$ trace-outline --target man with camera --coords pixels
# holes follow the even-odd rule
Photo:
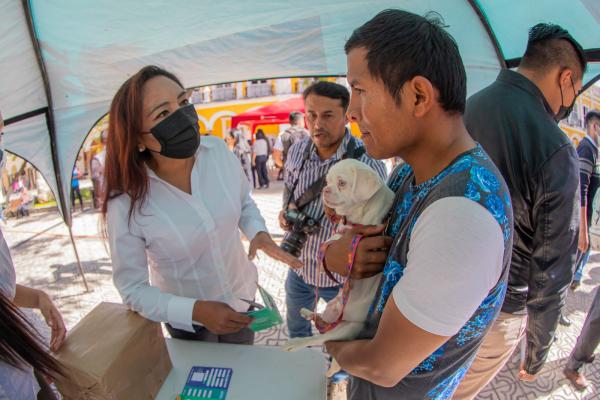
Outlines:
[[[349,92],[344,86],[330,82],[320,81],[308,87],[303,94],[305,104],[306,120],[310,133],[310,137],[295,143],[290,147],[285,166],[286,171],[283,201],[283,209],[279,215],[280,226],[286,231],[281,247],[286,251],[300,258],[304,265],[301,269],[289,271],[286,282],[287,323],[290,337],[302,337],[311,336],[311,323],[300,316],[300,308],[315,309],[316,291],[318,287],[318,297],[328,301],[337,296],[342,278],[336,274],[332,275],[335,280],[324,273],[319,273],[318,264],[319,249],[322,243],[333,235],[335,226],[325,215],[320,193],[325,184],[325,177],[331,167],[337,162],[346,158],[353,158],[363,162],[374,168],[383,179],[387,178],[384,164],[367,156],[361,141],[352,136],[346,126],[347,122],[346,113],[349,102]]]

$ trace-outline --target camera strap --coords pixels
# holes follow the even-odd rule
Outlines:
[[[294,193],[296,189],[302,172],[307,161],[310,157],[312,148],[315,145],[311,143],[306,146],[299,172],[292,186],[291,190],[285,187],[284,194],[284,198],[287,198],[287,203],[284,208],[287,209],[290,204],[295,204],[300,211],[307,205],[318,197],[321,193],[326,184],[326,173],[320,177],[307,188],[298,199],[294,199]],[[358,159],[365,153],[365,148],[359,144],[358,140],[355,137],[351,136],[348,142],[346,150],[342,158],[342,160],[347,158]],[[322,214],[317,220],[318,221],[322,218]]]

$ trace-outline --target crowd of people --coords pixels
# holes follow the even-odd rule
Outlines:
[[[254,141],[246,135],[245,131],[241,129],[234,129],[229,132],[230,148],[239,160],[248,179],[255,189],[265,189],[269,188],[270,182],[270,174],[269,170],[277,169],[277,180],[282,181],[284,176],[284,167],[290,147],[296,142],[309,137],[309,133],[304,127],[304,115],[300,112],[291,112],[289,118],[289,127],[280,132],[276,138],[265,134],[261,128],[257,129],[254,135]]]
[[[150,320],[164,323],[172,338],[251,345],[254,340],[246,299],[254,299],[258,271],[252,261],[258,250],[290,266],[285,285],[288,329],[290,337],[312,336],[312,324],[300,316],[300,308],[315,308],[315,292],[326,301],[336,296],[348,272],[349,249],[353,249],[352,279],[360,279],[384,272],[359,341],[327,342],[324,346],[344,370],[337,378],[348,379],[348,399],[473,399],[497,374],[523,339],[526,350],[517,374],[522,381],[535,381],[547,359],[570,285],[577,286],[574,270],[581,271],[589,254],[590,201],[598,187],[597,161],[600,114],[594,110],[585,117],[588,135],[576,150],[556,123],[568,115],[581,89],[587,61],[579,43],[561,26],[542,23],[531,28],[526,51],[517,70],[503,70],[494,83],[467,99],[466,73],[457,45],[437,16],[422,17],[403,10],[385,10],[355,30],[345,44],[350,88],[330,82],[316,82],[303,92],[306,115],[290,114],[290,126],[272,146],[261,131],[252,143],[236,134],[233,153],[219,138],[198,135],[198,116],[177,76],[159,67],[146,66],[126,80],[112,99],[104,159],[102,213],[111,252],[114,283],[125,304]],[[13,306],[39,307],[52,327],[52,350],[58,348],[66,335],[60,315],[46,295],[15,285],[2,288],[2,321],[18,321],[14,331],[0,337],[0,390],[19,398],[31,398],[43,381],[33,373],[52,376],[63,372]],[[404,160],[386,179],[396,198],[385,226],[355,226],[326,248],[320,267],[319,248],[333,234],[335,213],[323,205],[319,187],[330,168],[342,159],[353,158],[371,166],[382,179],[387,177],[382,160],[397,157]],[[286,234],[283,241],[292,242],[299,252],[288,252],[274,242],[251,195],[251,188],[269,188],[267,161],[273,147],[274,164],[283,168],[284,191],[279,221]],[[563,373],[579,391],[589,386],[580,367],[591,361],[600,337],[600,296],[597,292],[583,329]],[[14,283],[14,273],[6,245],[2,240],[5,270],[2,279]],[[318,229],[306,235],[298,225],[299,215],[318,222]],[[360,141],[349,133],[347,122],[357,123],[362,133]],[[250,241],[246,254],[239,231]]]

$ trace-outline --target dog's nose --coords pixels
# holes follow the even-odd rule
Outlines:
[[[331,190],[329,186],[328,186],[324,188],[323,191],[324,194],[330,194],[331,192]]]

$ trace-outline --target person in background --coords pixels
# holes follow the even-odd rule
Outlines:
[[[33,198],[25,186],[20,189],[19,197],[20,203],[17,209],[17,218],[22,217],[29,216],[29,211],[33,202]]]
[[[75,166],[72,173],[71,188],[71,199],[72,203],[73,211],[75,210],[75,198],[78,197],[82,213],[84,210],[83,201],[80,189],[80,179],[82,176],[77,166]]]
[[[105,190],[102,210],[113,266],[113,281],[125,304],[148,319],[164,323],[172,338],[243,344],[253,344],[255,334],[248,328],[253,319],[246,315],[256,294],[258,277],[257,269],[251,261],[259,250],[295,268],[301,267],[299,260],[281,250],[269,235],[264,220],[250,194],[249,183],[236,158],[221,139],[213,136],[199,136],[198,116],[178,78],[164,69],[147,65],[125,81],[115,95],[111,103],[105,172]],[[240,229],[250,243],[247,255],[244,249]]]
[[[232,130],[230,133],[233,139],[233,147],[232,151],[240,161],[243,170],[250,183],[253,183],[253,177],[251,157],[252,157],[252,149],[245,138],[243,131],[239,130]]]
[[[15,175],[12,182],[12,192],[15,193],[19,191],[22,186],[20,180],[16,174]]]
[[[278,180],[284,180],[285,165],[290,147],[296,142],[303,140],[311,135],[309,133],[304,127],[304,117],[302,113],[296,111],[290,113],[289,118],[290,126],[278,135],[277,139],[273,147],[273,160],[276,167],[279,168]]]
[[[107,131],[105,129],[101,134],[101,144],[102,148],[100,152],[96,153],[92,158],[90,162],[90,166],[92,182],[93,186],[93,205],[94,209],[100,208],[102,196],[104,177],[103,178],[106,149],[107,138],[106,140]]]
[[[589,232],[593,214],[593,202],[597,192],[600,187],[600,166],[598,163],[598,147],[600,143],[600,111],[594,110],[587,113],[585,117],[585,123],[587,134],[581,141],[577,148],[580,164],[580,187],[581,197],[580,226],[578,246],[578,252],[575,275],[570,288],[575,291],[580,285],[584,268],[588,261],[591,250],[590,236]]]
[[[255,142],[252,147],[252,163],[256,168],[258,174],[259,184],[259,189],[265,189],[269,188],[269,180],[267,164],[270,152],[270,145],[262,129],[257,129]]]
[[[591,306],[589,310],[581,332],[571,353],[568,358],[567,363],[563,371],[565,376],[577,390],[582,391],[589,387],[589,382],[586,378],[581,369],[585,363],[591,363],[595,360],[594,352],[600,342],[600,288],[596,288],[596,292]]]
[[[577,249],[579,218],[579,161],[574,147],[557,123],[568,115],[582,86],[583,75],[586,68],[585,55],[580,45],[566,30],[557,25],[538,24],[530,29],[527,47],[518,69],[501,71],[495,82],[470,98],[467,103],[465,121],[468,131],[483,147],[500,170],[509,187],[515,218],[515,237],[506,295],[500,315],[485,338],[471,367],[454,395],[455,400],[473,399],[494,377],[507,362],[522,338],[526,338],[526,351],[518,372],[519,379],[531,382],[543,367],[556,334],[556,329],[566,298],[566,292],[572,280]]]

